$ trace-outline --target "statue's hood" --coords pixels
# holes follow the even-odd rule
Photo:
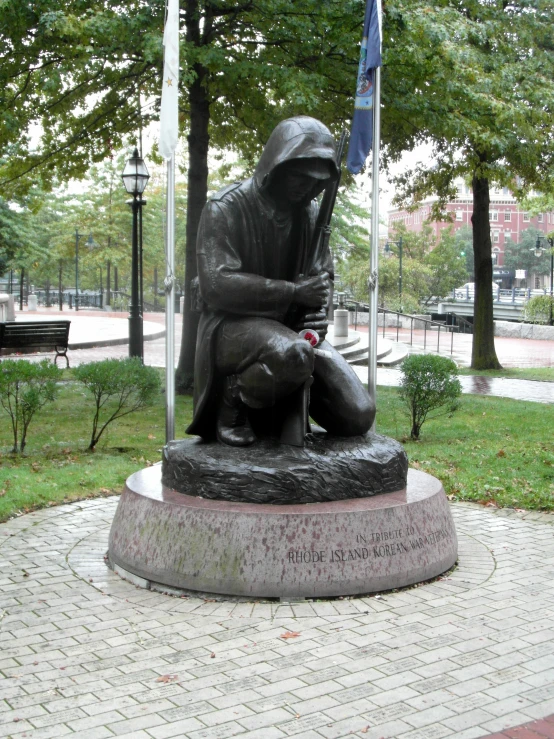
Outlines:
[[[267,189],[270,185],[276,168],[283,164],[292,160],[316,158],[326,160],[330,163],[334,178],[338,177],[338,170],[336,160],[337,155],[335,142],[331,133],[325,125],[313,118],[306,116],[299,116],[281,121],[273,131],[263,151],[254,173],[254,180],[258,188]],[[311,198],[315,197],[324,187],[327,181],[319,181]]]

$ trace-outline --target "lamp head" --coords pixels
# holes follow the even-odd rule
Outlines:
[[[124,185],[127,192],[134,197],[144,192],[150,176],[144,161],[139,155],[136,147],[132,156],[127,161],[121,176]]]
[[[534,250],[534,255],[538,258],[542,255],[543,251],[543,247],[541,245],[541,238],[538,234],[537,237],[536,242],[533,252]]]

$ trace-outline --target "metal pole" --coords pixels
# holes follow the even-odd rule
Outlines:
[[[403,280],[402,266],[403,250],[403,240],[401,235],[398,242],[399,252],[399,301],[400,311],[404,310],[403,309],[402,304],[403,284],[402,280]]]
[[[62,279],[62,266],[63,264],[61,258],[59,261],[58,284],[59,310],[63,312],[63,300]]]
[[[112,261],[108,260],[107,265],[106,288],[106,296],[107,306],[111,306],[112,301],[111,300],[111,262]],[[111,239],[108,237],[108,241]]]
[[[175,439],[175,365],[174,354],[175,310],[175,289],[174,276],[175,254],[175,211],[174,207],[175,193],[175,154],[167,162],[167,202],[166,215],[167,219],[166,230],[166,274],[165,283],[166,305],[165,309],[166,343],[165,359],[166,371],[166,444]]]
[[[547,238],[547,242],[550,247],[550,294],[549,317],[549,325],[553,326],[553,313],[552,309],[553,289],[554,260],[554,239]],[[544,290],[545,294],[546,292],[545,288]]]
[[[374,75],[373,102],[373,133],[372,156],[372,195],[371,218],[370,266],[369,291],[369,324],[368,331],[369,335],[368,360],[368,393],[375,403],[376,401],[377,357],[378,316],[378,257],[379,235],[379,166],[380,144],[380,68],[376,68]],[[371,430],[375,430],[375,422],[374,422]]]
[[[78,280],[79,276],[78,272],[78,268],[79,250],[78,250],[80,234],[78,233],[78,229],[76,229],[75,236],[76,241],[75,242],[75,310],[78,311]]]
[[[138,211],[140,207],[137,197],[134,194],[133,199],[130,203],[133,215],[132,232],[132,261],[131,284],[131,302],[129,310],[129,357],[135,357],[142,358],[141,333],[141,321],[139,301],[139,256],[138,233]]]
[[[141,318],[141,348],[142,346],[141,357],[143,354],[143,318],[144,314],[143,293],[143,219],[142,208],[146,201],[143,201],[142,197],[142,193],[139,193],[138,200],[139,198],[139,210],[138,214],[139,218],[139,306]]]

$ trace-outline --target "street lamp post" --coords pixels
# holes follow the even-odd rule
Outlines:
[[[400,311],[402,311],[403,278],[402,266],[403,252],[403,238],[401,235],[397,241],[387,241],[384,248],[385,253],[388,255],[392,254],[391,245],[395,245],[398,249],[399,263],[399,276],[398,280],[399,298],[399,303]]]
[[[79,234],[77,227],[75,233],[75,310],[78,311],[79,309],[78,301],[79,283],[79,239],[84,237],[84,234]],[[91,234],[90,232],[87,242],[88,247],[91,248],[95,245]]]
[[[142,251],[142,244],[139,244],[139,229],[138,220],[139,210],[147,202],[141,198],[149,178],[149,173],[143,160],[139,155],[136,147],[132,156],[127,162],[121,176],[127,192],[132,196],[132,200],[128,202],[133,212],[132,238],[131,304],[129,310],[129,356],[143,358],[143,321],[140,302],[139,287],[139,269],[140,255]]]
[[[553,286],[554,264],[554,236],[539,236],[538,234],[535,247],[533,250],[536,257],[540,257],[547,248],[541,245],[542,240],[546,241],[549,245],[550,249],[550,291],[549,314],[549,325],[553,326]]]

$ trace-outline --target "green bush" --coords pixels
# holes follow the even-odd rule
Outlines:
[[[524,310],[524,320],[527,322],[537,324],[549,324],[554,312],[553,298],[549,295],[539,295],[531,298],[526,304]]]
[[[35,413],[47,403],[55,400],[58,388],[56,383],[60,380],[62,372],[58,367],[47,359],[34,363],[25,360],[3,360],[0,364],[0,403],[11,419],[13,438],[13,453],[22,453],[25,447],[29,425]]]
[[[411,423],[411,438],[415,440],[419,439],[421,427],[431,412],[446,407],[441,413],[433,413],[433,418],[451,412],[458,408],[461,391],[461,386],[457,376],[457,366],[451,359],[437,355],[422,355],[414,354],[406,358],[401,365],[402,378],[400,388],[400,393],[407,405]]]
[[[139,358],[130,358],[125,360],[111,359],[81,365],[74,370],[74,375],[77,380],[83,383],[93,396],[95,403],[91,440],[88,449],[93,450],[107,426],[115,420],[153,404],[156,395],[160,390],[160,376],[155,368],[143,365]]]

